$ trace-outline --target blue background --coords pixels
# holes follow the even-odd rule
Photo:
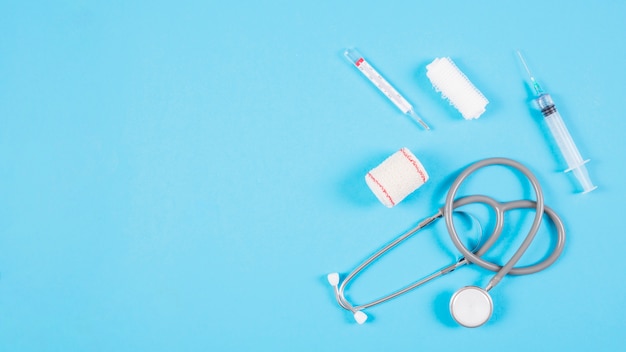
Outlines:
[[[481,1],[260,1],[238,2],[216,1],[1,1],[0,12],[0,351],[193,351],[254,350],[298,351],[381,350],[624,350],[626,318],[623,217],[625,128],[624,110],[626,3],[622,1],[529,1],[519,2]],[[494,156],[514,158],[530,167],[543,183],[547,203],[561,215],[569,233],[563,256],[548,270],[529,276],[507,278],[491,292],[496,306],[493,318],[481,329],[458,328],[447,311],[449,297],[462,285],[485,285],[491,275],[476,267],[464,268],[399,299],[369,310],[370,320],[361,327],[337,305],[324,276],[333,271],[346,273],[381,246],[442,205],[447,187],[459,170],[477,160]],[[441,223],[381,260],[349,288],[348,296],[357,303],[376,297],[454,260],[455,252]],[[584,196],[575,193],[531,105],[531,93],[515,50],[520,48],[543,87],[552,94],[588,166],[597,190]],[[415,152],[431,175],[431,181],[393,209],[387,209],[376,200],[362,180],[366,172],[404,145]],[[434,91],[425,75],[425,66],[436,57],[449,56],[491,102],[482,118],[467,122]],[[413,104],[434,130],[425,132],[399,112],[342,57],[344,48],[356,46]],[[503,200],[532,197],[531,189],[506,169],[494,168],[474,177],[462,192],[491,194]],[[512,214],[521,221],[498,248],[508,256],[533,214]],[[550,247],[548,226],[522,261],[527,264],[542,258]]]

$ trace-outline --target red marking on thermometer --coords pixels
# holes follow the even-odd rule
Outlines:
[[[370,64],[363,57],[359,52],[354,49],[347,49],[344,54],[346,58],[358,68],[361,73],[385,95],[402,113],[407,114],[427,130],[431,128],[416,114],[412,105]]]

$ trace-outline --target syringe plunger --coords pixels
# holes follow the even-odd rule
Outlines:
[[[568,167],[566,172],[573,171],[574,175],[579,182],[583,190],[583,194],[589,192],[597,188],[592,183],[585,165],[589,160],[583,160],[581,155],[573,141],[573,140],[553,102],[549,94],[543,93],[538,96],[536,102],[554,139],[555,140]]]

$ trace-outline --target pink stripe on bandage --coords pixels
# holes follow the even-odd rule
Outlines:
[[[368,172],[368,176],[382,191],[393,207],[394,205],[395,207],[395,203],[392,198],[389,194],[385,188],[371,173],[372,172]]]
[[[422,181],[424,184],[426,181],[426,176],[424,172],[417,162],[417,161],[412,158],[407,152],[406,148],[402,148],[401,151],[402,153],[409,161],[414,166]]]

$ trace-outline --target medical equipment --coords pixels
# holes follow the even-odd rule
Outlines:
[[[361,73],[383,93],[402,113],[407,114],[427,130],[431,129],[416,113],[412,105],[371,65],[363,57],[356,49],[346,49],[344,55]]]
[[[585,165],[590,159],[584,160],[583,159],[562,119],[550,95],[544,92],[529,69],[520,51],[516,51],[524,67],[530,78],[534,92],[537,97],[535,101],[538,106],[561,153],[566,162],[568,167],[565,172],[573,171],[574,175],[582,187],[583,193],[587,193],[597,188],[592,183]]]
[[[380,201],[381,203],[390,208],[394,206],[404,199],[404,198],[427,182],[429,177],[425,169],[417,157],[407,148],[402,148],[366,174],[365,179],[368,186]]]
[[[489,102],[485,97],[469,80],[459,69],[449,57],[436,58],[433,62],[426,66],[427,70],[426,74],[436,91],[440,92],[443,98],[448,100],[462,115],[466,120],[479,118],[486,110],[486,106]]]
[[[447,193],[444,206],[433,215],[423,220],[414,228],[403,234],[375,253],[342,279],[338,273],[328,274],[327,279],[334,289],[336,300],[341,307],[351,312],[357,323],[362,324],[368,319],[363,310],[387,301],[410,291],[440,276],[447,274],[464,265],[474,264],[496,273],[491,279],[484,289],[476,286],[467,286],[460,289],[452,296],[449,307],[452,317],[460,324],[466,327],[477,327],[487,322],[493,311],[493,302],[488,292],[498,284],[505,275],[523,275],[535,273],[548,267],[558,258],[563,249],[565,241],[565,231],[562,221],[556,213],[544,204],[544,196],[537,178],[523,165],[513,160],[504,158],[492,158],[479,161],[469,166],[458,175]],[[444,219],[450,237],[454,245],[462,253],[462,259],[388,295],[368,303],[353,305],[345,296],[345,291],[349,283],[362,271],[380,257],[439,218]],[[534,190],[536,200],[521,200],[502,203],[488,196],[476,195],[455,198],[460,186],[471,174],[480,169],[492,165],[502,165],[519,171],[528,179]],[[507,211],[524,208],[535,210],[534,219],[529,231],[522,243],[509,260],[503,265],[482,258],[499,238],[504,226],[504,216]],[[463,245],[453,221],[453,212],[463,206],[477,203],[490,207],[496,215],[493,231],[476,249],[470,250]],[[534,239],[540,227],[544,214],[550,219],[556,230],[556,238],[554,247],[549,255],[539,262],[519,267],[515,266]]]

